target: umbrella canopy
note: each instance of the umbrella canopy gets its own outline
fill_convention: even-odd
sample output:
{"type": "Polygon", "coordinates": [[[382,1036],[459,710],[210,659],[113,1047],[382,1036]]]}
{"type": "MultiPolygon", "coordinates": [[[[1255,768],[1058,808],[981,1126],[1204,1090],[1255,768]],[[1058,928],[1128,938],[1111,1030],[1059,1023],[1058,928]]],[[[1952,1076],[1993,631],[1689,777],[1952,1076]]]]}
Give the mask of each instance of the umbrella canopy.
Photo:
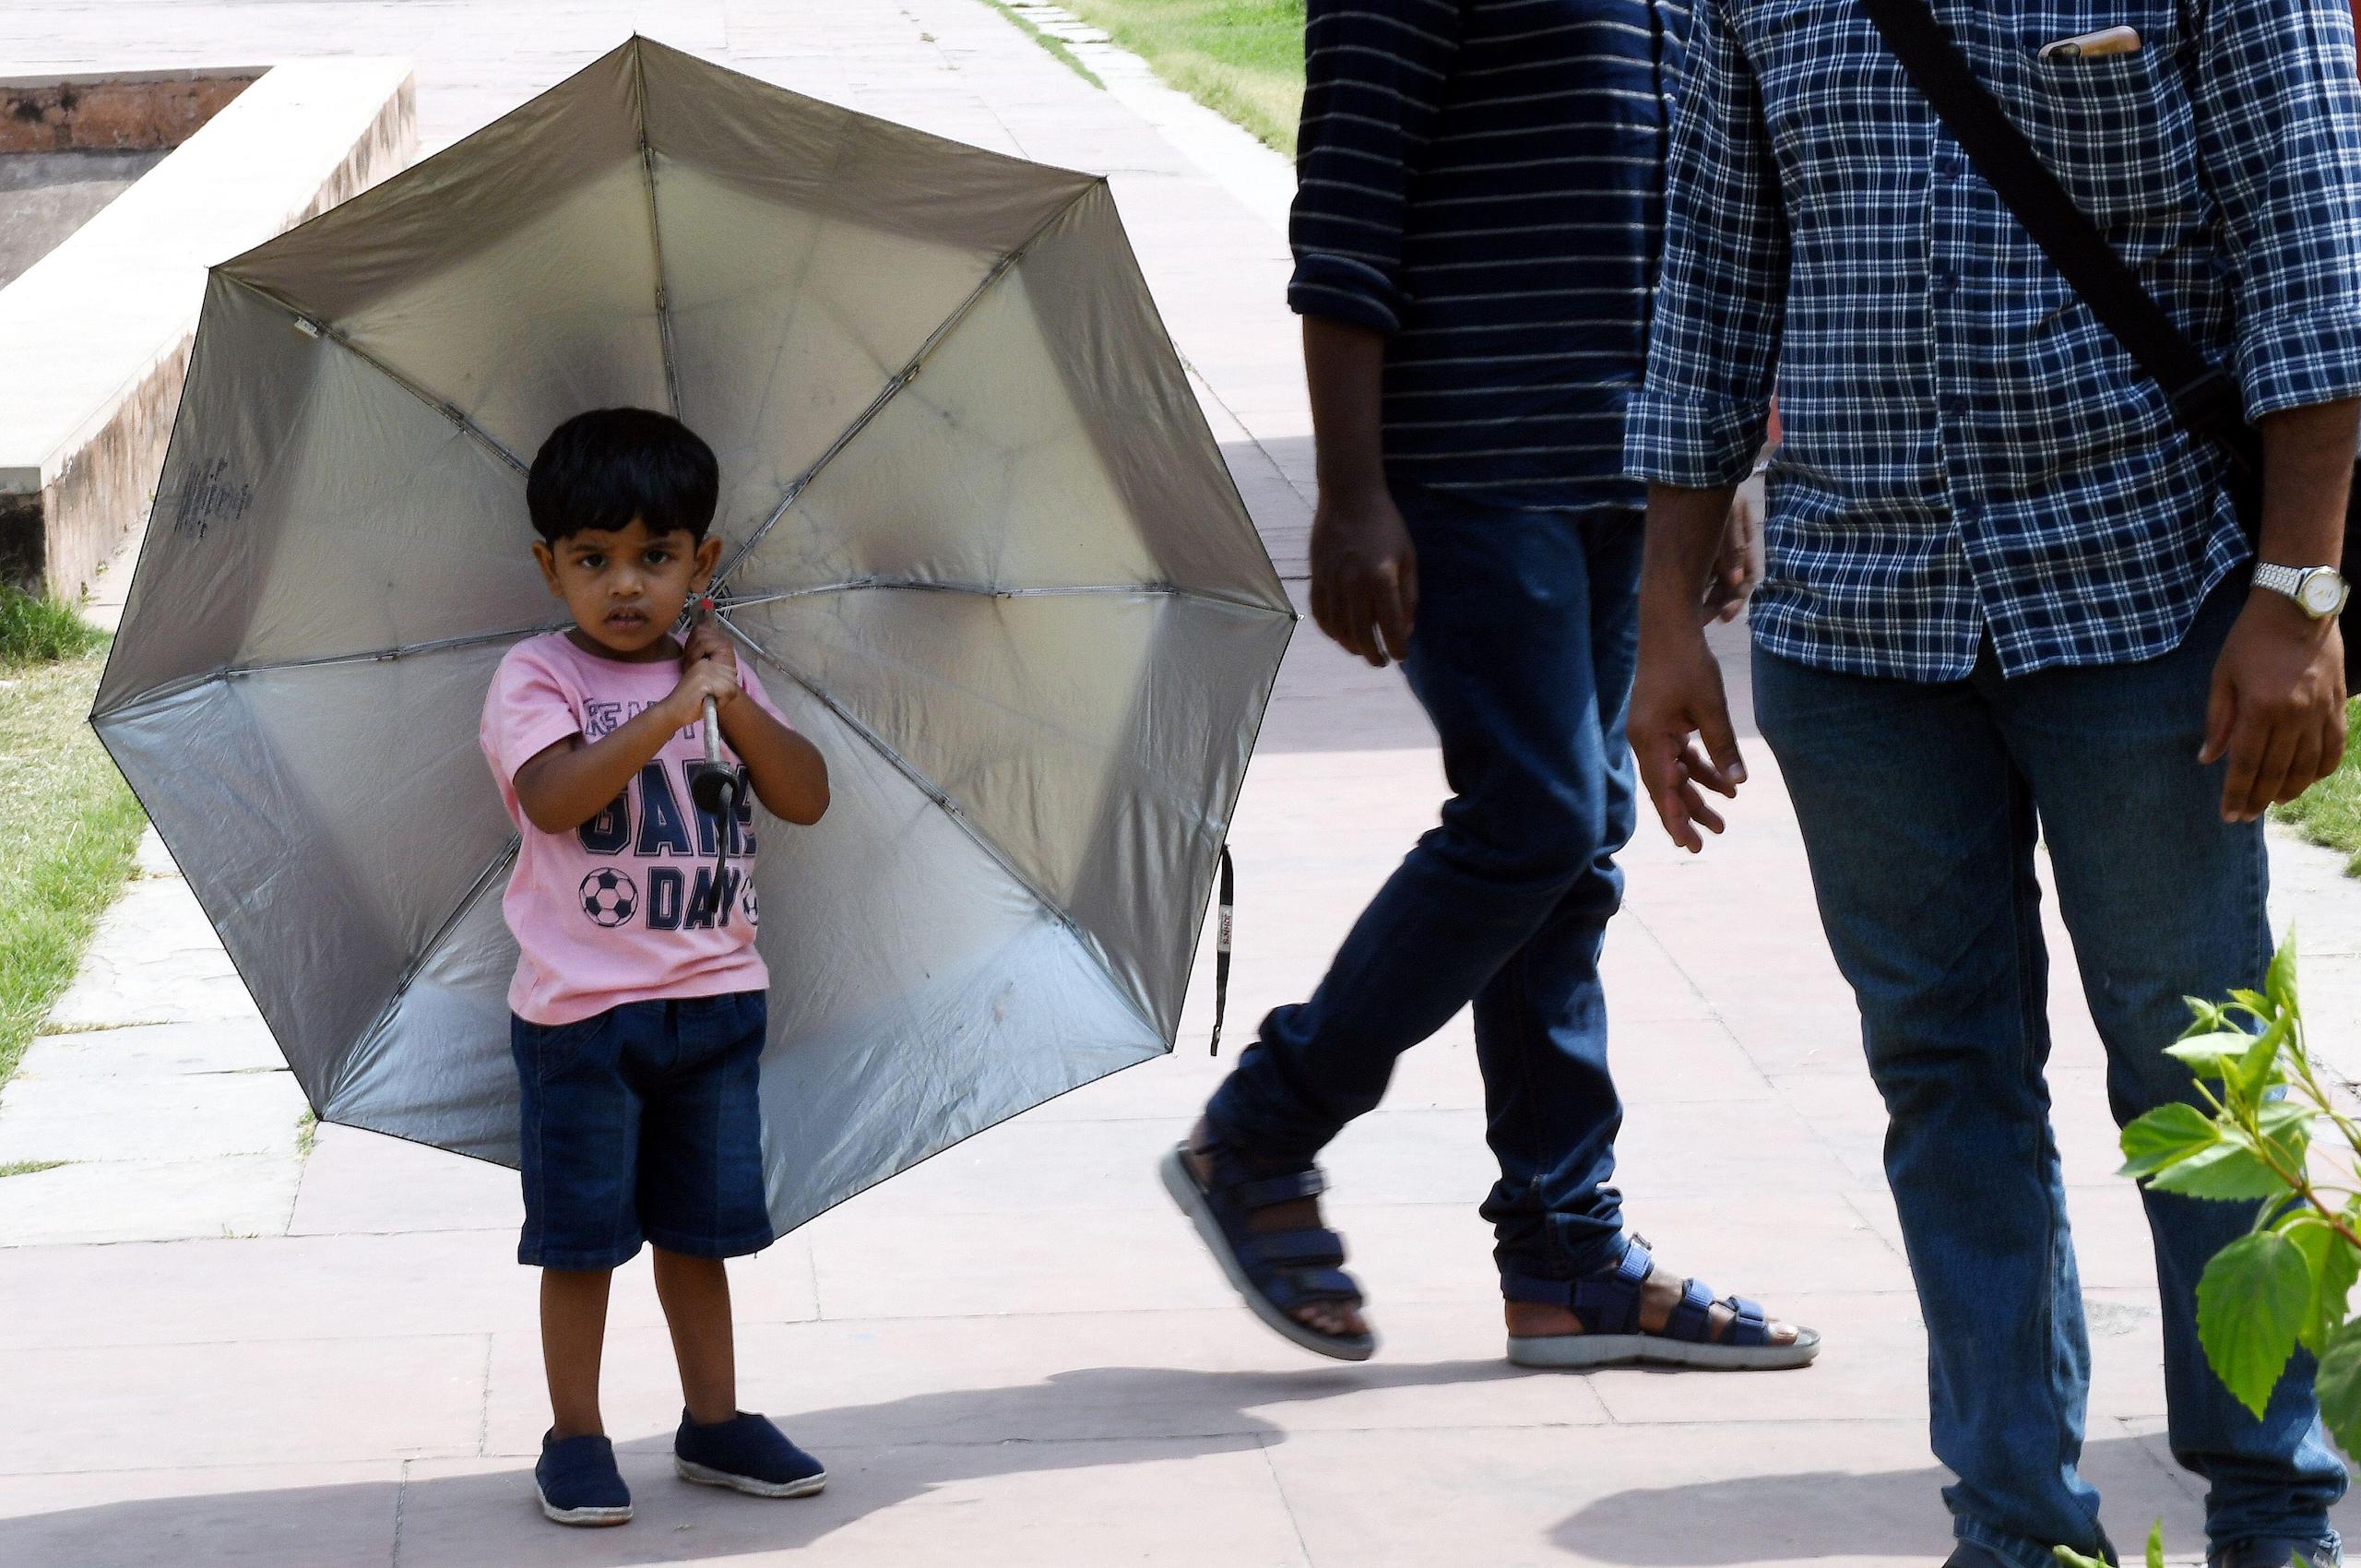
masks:
{"type": "Polygon", "coordinates": [[[443,153],[213,272],[156,509],[92,719],[219,932],[311,1102],[322,1118],[513,1163],[517,1134],[504,994],[516,956],[499,909],[516,842],[475,742],[483,693],[511,643],[566,623],[528,555],[525,461],[556,423],[589,407],[670,409],[706,438],[721,459],[722,617],[788,714],[828,757],[835,802],[816,828],[767,822],[755,881],[773,991],[762,1091],[772,1218],[782,1229],[1000,1119],[1170,1047],[1218,849],[1293,617],[1139,277],[1103,180],[999,156],[812,101],[638,39],[443,153]]]}

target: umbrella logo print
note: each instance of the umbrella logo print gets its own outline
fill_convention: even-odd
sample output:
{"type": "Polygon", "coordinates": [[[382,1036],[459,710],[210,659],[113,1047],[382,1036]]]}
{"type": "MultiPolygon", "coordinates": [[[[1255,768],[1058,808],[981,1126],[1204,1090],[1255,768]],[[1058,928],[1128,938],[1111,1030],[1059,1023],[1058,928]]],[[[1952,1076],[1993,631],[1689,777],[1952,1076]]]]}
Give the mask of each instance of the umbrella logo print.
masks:
{"type": "Polygon", "coordinates": [[[611,868],[602,868],[589,873],[584,878],[579,889],[582,908],[594,923],[603,928],[620,927],[631,920],[637,908],[638,894],[634,881],[627,874],[611,868]]]}

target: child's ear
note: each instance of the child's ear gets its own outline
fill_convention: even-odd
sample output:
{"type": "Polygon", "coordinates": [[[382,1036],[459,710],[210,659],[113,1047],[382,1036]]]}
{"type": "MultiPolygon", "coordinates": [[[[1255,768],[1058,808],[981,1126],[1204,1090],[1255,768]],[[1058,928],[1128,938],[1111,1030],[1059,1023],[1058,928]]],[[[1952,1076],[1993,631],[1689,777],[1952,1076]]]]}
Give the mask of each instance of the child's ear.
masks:
{"type": "Polygon", "coordinates": [[[719,536],[708,534],[697,546],[694,557],[696,571],[695,584],[698,590],[702,591],[710,586],[723,549],[723,541],[719,536]]]}
{"type": "Polygon", "coordinates": [[[553,596],[564,598],[557,573],[557,564],[553,552],[546,541],[537,539],[531,547],[536,561],[541,571],[548,588],[553,596]]]}

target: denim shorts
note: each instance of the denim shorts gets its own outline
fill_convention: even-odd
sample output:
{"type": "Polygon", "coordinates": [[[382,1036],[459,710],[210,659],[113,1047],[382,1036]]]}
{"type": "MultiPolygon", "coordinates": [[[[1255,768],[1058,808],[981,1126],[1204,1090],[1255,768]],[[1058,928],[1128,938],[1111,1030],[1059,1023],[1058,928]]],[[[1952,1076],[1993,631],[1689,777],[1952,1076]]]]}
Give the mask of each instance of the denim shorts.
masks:
{"type": "Polygon", "coordinates": [[[522,1264],[565,1270],[609,1270],[633,1258],[645,1241],[672,1253],[716,1259],[753,1253],[773,1241],[763,1170],[757,1079],[767,1019],[765,993],[750,992],[629,1003],[575,1023],[543,1027],[512,1016],[512,1047],[521,1084],[521,1171],[526,1216],[517,1253],[522,1264]]]}

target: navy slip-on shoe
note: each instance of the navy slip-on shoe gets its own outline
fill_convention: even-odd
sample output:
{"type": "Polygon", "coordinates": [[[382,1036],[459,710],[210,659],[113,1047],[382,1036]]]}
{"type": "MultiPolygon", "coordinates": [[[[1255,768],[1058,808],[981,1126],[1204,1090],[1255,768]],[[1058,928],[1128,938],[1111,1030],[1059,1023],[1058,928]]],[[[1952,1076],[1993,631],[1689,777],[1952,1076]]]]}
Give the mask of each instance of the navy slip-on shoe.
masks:
{"type": "Polygon", "coordinates": [[[699,1484],[724,1487],[755,1496],[777,1498],[806,1496],[821,1491],[826,1483],[825,1470],[818,1461],[793,1444],[766,1417],[742,1411],[729,1420],[706,1426],[693,1421],[685,1411],[675,1442],[675,1467],[682,1479],[699,1484]]]}
{"type": "Polygon", "coordinates": [[[603,1435],[587,1435],[560,1440],[545,1433],[541,1455],[534,1471],[538,1500],[547,1518],[569,1526],[614,1526],[628,1522],[633,1513],[629,1492],[617,1469],[611,1440],[603,1435]]]}

